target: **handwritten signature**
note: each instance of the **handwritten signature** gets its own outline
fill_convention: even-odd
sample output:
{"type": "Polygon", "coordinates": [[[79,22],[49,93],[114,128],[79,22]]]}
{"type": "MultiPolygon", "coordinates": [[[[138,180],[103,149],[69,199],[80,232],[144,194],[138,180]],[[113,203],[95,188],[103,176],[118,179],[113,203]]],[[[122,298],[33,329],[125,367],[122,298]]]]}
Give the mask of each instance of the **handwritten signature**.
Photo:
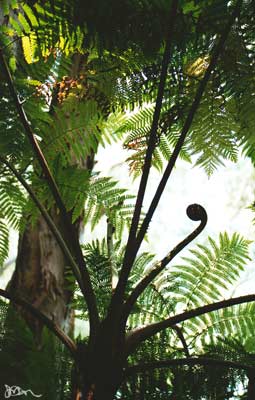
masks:
{"type": "Polygon", "coordinates": [[[39,397],[43,396],[41,394],[39,395],[34,394],[31,389],[25,390],[24,390],[17,386],[9,386],[5,384],[5,390],[4,397],[7,398],[24,395],[27,396],[28,393],[35,397],[39,397]]]}

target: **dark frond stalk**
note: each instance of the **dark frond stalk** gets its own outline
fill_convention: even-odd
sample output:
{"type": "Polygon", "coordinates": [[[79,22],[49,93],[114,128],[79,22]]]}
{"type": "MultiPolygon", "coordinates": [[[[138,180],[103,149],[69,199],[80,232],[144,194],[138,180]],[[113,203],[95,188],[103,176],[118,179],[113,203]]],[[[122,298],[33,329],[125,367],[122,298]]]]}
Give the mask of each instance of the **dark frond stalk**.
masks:
{"type": "Polygon", "coordinates": [[[44,218],[55,238],[58,244],[62,250],[72,269],[72,270],[87,303],[89,309],[90,305],[87,299],[87,295],[83,280],[80,273],[80,270],[73,257],[70,251],[68,246],[62,236],[49,214],[41,202],[40,202],[30,186],[27,183],[24,179],[15,168],[13,165],[8,162],[5,158],[0,155],[0,162],[7,166],[14,175],[26,190],[44,218]]]}
{"type": "Polygon", "coordinates": [[[26,135],[29,140],[49,187],[59,210],[65,226],[65,234],[66,238],[70,244],[70,247],[75,256],[83,282],[83,286],[87,289],[85,294],[89,310],[91,322],[91,332],[95,332],[97,329],[99,321],[98,313],[95,296],[85,261],[79,243],[79,239],[72,224],[70,216],[66,209],[58,188],[50,169],[32,129],[15,87],[11,74],[3,53],[3,49],[0,49],[0,61],[6,76],[9,88],[15,104],[26,135]]]}
{"type": "Polygon", "coordinates": [[[130,367],[126,369],[125,374],[125,378],[126,378],[134,374],[140,373],[144,373],[158,368],[168,368],[187,365],[188,366],[193,366],[198,365],[216,367],[223,367],[246,371],[250,373],[253,372],[254,374],[254,366],[248,365],[242,363],[231,361],[211,358],[193,357],[186,357],[188,358],[174,359],[153,361],[148,363],[135,365],[130,367]]]}
{"type": "Polygon", "coordinates": [[[117,275],[115,269],[113,259],[113,250],[114,252],[113,245],[113,237],[115,230],[115,228],[111,222],[109,218],[107,220],[107,246],[108,258],[110,266],[111,285],[112,293],[114,292],[115,288],[115,283],[117,279],[117,275]]]}
{"type": "Polygon", "coordinates": [[[123,311],[123,323],[125,323],[134,305],[138,298],[153,280],[159,275],[175,256],[200,234],[206,225],[207,221],[207,214],[205,210],[202,206],[194,204],[187,208],[187,215],[193,220],[199,220],[201,221],[198,227],[189,235],[167,254],[161,261],[157,262],[151,271],[139,282],[130,295],[126,301],[123,311]],[[189,214],[189,210],[194,210],[195,213],[193,215],[189,214]]]}
{"type": "Polygon", "coordinates": [[[190,355],[189,349],[183,333],[181,328],[177,325],[176,325],[172,327],[175,331],[179,339],[182,344],[184,352],[186,357],[189,357],[190,355]]]}
{"type": "Polygon", "coordinates": [[[149,136],[147,149],[141,178],[136,201],[135,207],[128,238],[123,264],[115,294],[114,299],[115,304],[118,304],[122,298],[124,293],[127,280],[134,260],[137,253],[135,244],[136,240],[136,235],[141,213],[142,206],[147,185],[152,160],[152,156],[156,145],[158,124],[161,110],[168,67],[170,59],[171,53],[172,37],[174,24],[177,11],[178,0],[173,0],[172,3],[169,20],[169,28],[162,62],[160,78],[155,108],[153,116],[152,124],[149,136]]]}
{"type": "Polygon", "coordinates": [[[148,325],[144,327],[138,328],[130,332],[127,336],[126,341],[126,345],[127,353],[129,354],[133,352],[137,346],[137,345],[165,329],[176,325],[177,324],[201,315],[211,312],[226,308],[231,306],[255,301],[255,294],[250,294],[252,295],[247,295],[220,301],[199,307],[195,309],[189,310],[177,315],[155,323],[148,325]]]}
{"type": "MultiPolygon", "coordinates": [[[[49,330],[53,332],[55,336],[59,338],[61,341],[68,349],[71,353],[74,358],[76,355],[76,344],[72,341],[70,337],[63,332],[60,327],[47,317],[31,304],[25,300],[15,294],[12,294],[5,290],[0,289],[0,296],[1,296],[20,306],[34,316],[41,324],[46,326],[49,330]]],[[[18,332],[15,333],[18,335],[18,332]]]]}
{"type": "Polygon", "coordinates": [[[232,26],[240,12],[242,4],[242,0],[238,0],[236,5],[227,25],[226,26],[212,53],[211,60],[203,78],[199,85],[194,99],[175,148],[169,161],[149,208],[144,219],[137,237],[136,248],[137,252],[143,240],[147,230],[168,180],[173,169],[180,152],[199,106],[207,84],[218,60],[220,54],[223,50],[226,41],[232,26]]]}

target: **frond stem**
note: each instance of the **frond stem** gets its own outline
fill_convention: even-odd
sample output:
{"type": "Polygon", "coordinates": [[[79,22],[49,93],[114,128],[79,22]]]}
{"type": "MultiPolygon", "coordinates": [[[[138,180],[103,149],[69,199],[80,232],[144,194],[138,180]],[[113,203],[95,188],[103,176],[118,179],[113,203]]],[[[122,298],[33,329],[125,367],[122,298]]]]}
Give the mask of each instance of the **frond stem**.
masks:
{"type": "Polygon", "coordinates": [[[183,333],[181,328],[177,325],[175,325],[172,327],[175,331],[179,339],[182,344],[184,352],[186,357],[189,357],[190,355],[190,353],[189,348],[183,333]]]}
{"type": "Polygon", "coordinates": [[[232,298],[209,304],[196,308],[168,318],[159,322],[154,323],[134,330],[127,334],[126,343],[126,347],[128,355],[133,352],[137,346],[137,345],[165,329],[173,326],[179,323],[205,314],[211,312],[226,308],[235,305],[251,302],[255,301],[255,294],[242,296],[236,298],[232,298]]]}

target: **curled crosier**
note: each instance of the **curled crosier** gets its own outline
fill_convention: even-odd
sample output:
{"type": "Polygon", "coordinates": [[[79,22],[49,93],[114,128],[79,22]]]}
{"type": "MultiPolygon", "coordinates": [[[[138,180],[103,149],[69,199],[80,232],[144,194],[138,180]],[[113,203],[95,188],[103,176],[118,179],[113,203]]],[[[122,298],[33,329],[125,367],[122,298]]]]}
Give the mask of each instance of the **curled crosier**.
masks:
{"type": "Polygon", "coordinates": [[[200,221],[206,224],[207,220],[207,215],[206,211],[201,205],[197,204],[192,204],[187,207],[186,213],[189,218],[194,221],[200,221]]]}

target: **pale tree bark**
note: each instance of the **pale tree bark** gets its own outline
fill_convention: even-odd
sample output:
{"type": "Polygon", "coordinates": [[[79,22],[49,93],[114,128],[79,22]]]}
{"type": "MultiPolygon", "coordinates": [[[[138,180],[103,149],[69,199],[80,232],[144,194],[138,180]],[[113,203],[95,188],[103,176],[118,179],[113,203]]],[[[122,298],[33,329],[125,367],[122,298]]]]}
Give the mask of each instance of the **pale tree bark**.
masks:
{"type": "MultiPolygon", "coordinates": [[[[48,317],[53,320],[68,333],[72,330],[72,316],[68,309],[68,305],[72,296],[72,292],[66,288],[67,284],[65,277],[65,270],[68,264],[64,255],[43,217],[40,215],[35,225],[28,224],[19,238],[18,252],[15,269],[14,273],[8,285],[8,290],[12,293],[18,293],[48,317]]],[[[61,233],[63,231],[59,214],[55,210],[51,210],[51,217],[61,233]]],[[[32,329],[39,333],[40,328],[36,320],[27,314],[26,319],[32,329]]]]}

